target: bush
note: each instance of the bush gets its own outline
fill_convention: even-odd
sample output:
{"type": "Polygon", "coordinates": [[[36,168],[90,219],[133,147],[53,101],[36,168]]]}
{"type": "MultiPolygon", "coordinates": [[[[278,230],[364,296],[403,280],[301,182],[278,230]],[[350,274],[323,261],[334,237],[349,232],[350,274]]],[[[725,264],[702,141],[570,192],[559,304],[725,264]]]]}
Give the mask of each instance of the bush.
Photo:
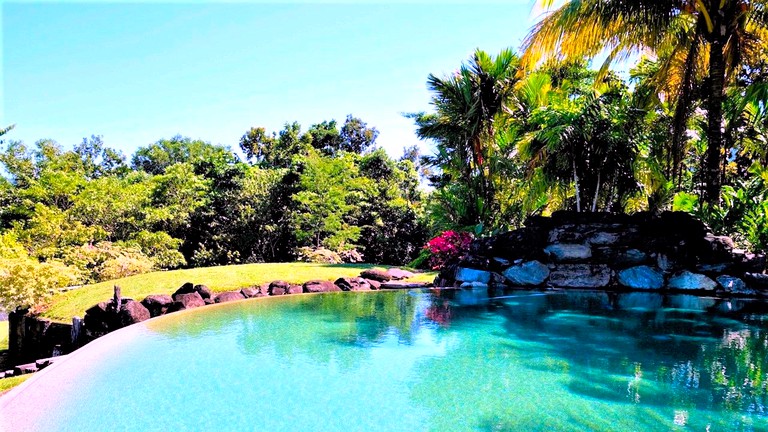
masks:
{"type": "Polygon", "coordinates": [[[121,255],[108,260],[102,263],[97,270],[98,280],[103,281],[116,279],[149,272],[154,269],[153,261],[144,256],[131,256],[121,255]]]}
{"type": "Polygon", "coordinates": [[[322,248],[301,247],[301,248],[296,249],[297,260],[305,262],[316,263],[339,264],[343,262],[341,256],[337,253],[328,249],[322,248]]]}
{"type": "Polygon", "coordinates": [[[63,255],[63,260],[65,264],[76,268],[81,272],[83,281],[87,283],[96,282],[152,271],[155,267],[153,260],[143,254],[138,247],[133,247],[122,244],[114,244],[110,242],[101,242],[96,244],[86,244],[81,246],[65,248],[63,255]]]}
{"type": "Polygon", "coordinates": [[[43,303],[59,288],[65,287],[75,283],[78,279],[78,271],[57,261],[53,261],[41,263],[33,259],[25,258],[18,258],[14,259],[0,259],[0,303],[8,310],[31,307],[43,303]]]}
{"type": "Polygon", "coordinates": [[[458,232],[449,230],[430,240],[425,247],[430,253],[429,263],[432,270],[440,270],[447,262],[455,260],[465,255],[468,251],[473,239],[473,234],[466,232],[458,232]]]}
{"type": "Polygon", "coordinates": [[[120,245],[130,247],[138,247],[142,253],[151,259],[155,268],[164,269],[174,269],[186,265],[186,261],[182,253],[178,250],[183,241],[172,237],[168,234],[164,232],[151,232],[143,230],[136,233],[132,236],[131,240],[120,245]]]}

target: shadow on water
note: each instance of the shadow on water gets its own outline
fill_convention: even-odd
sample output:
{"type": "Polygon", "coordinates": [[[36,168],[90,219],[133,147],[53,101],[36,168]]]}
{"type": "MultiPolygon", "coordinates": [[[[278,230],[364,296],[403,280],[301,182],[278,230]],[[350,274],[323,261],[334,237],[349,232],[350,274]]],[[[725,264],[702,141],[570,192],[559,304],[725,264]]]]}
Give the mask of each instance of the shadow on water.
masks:
{"type": "MultiPolygon", "coordinates": [[[[583,397],[613,402],[743,413],[764,417],[768,406],[768,334],[766,330],[768,307],[760,302],[718,300],[679,295],[669,296],[645,293],[610,295],[606,293],[572,292],[574,293],[491,298],[485,307],[504,317],[504,328],[510,340],[534,342],[542,346],[533,353],[519,358],[529,369],[545,371],[563,367],[562,363],[551,364],[551,357],[562,359],[567,363],[568,391],[583,397]]],[[[460,312],[453,316],[460,319],[460,312]]]]}

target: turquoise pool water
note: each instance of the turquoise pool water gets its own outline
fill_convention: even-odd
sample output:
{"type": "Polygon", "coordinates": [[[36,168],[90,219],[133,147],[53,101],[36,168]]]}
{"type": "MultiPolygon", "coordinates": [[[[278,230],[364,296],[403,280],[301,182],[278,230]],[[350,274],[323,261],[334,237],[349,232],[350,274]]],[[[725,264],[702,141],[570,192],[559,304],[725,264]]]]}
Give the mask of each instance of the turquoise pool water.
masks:
{"type": "Polygon", "coordinates": [[[98,340],[42,372],[0,400],[0,427],[10,431],[549,431],[671,431],[768,431],[768,311],[759,303],[644,294],[567,293],[516,293],[489,299],[485,291],[402,291],[291,296],[250,300],[182,312],[127,328],[98,340]]]}

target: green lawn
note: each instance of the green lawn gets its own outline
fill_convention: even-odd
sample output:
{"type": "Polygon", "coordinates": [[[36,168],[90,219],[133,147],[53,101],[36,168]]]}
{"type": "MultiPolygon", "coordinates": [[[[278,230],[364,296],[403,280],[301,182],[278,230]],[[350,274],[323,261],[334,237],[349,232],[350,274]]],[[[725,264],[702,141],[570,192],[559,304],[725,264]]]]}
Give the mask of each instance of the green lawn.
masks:
{"type": "MultiPolygon", "coordinates": [[[[333,280],[339,277],[349,277],[358,276],[361,270],[374,267],[385,268],[385,266],[338,264],[290,263],[265,263],[199,268],[149,273],[91,285],[55,295],[43,316],[58,321],[70,322],[73,316],[83,317],[85,310],[96,303],[110,299],[113,292],[113,285],[120,285],[123,296],[139,300],[151,294],[171,294],[185,282],[208,285],[213,291],[226,291],[253,285],[258,285],[275,280],[283,280],[293,283],[302,283],[312,279],[333,280]]],[[[435,279],[436,272],[418,273],[411,281],[417,282],[430,282],[435,279]]]]}
{"type": "Polygon", "coordinates": [[[7,378],[0,379],[0,395],[8,391],[14,387],[20,385],[20,384],[33,376],[33,374],[27,374],[23,375],[7,378]]]}

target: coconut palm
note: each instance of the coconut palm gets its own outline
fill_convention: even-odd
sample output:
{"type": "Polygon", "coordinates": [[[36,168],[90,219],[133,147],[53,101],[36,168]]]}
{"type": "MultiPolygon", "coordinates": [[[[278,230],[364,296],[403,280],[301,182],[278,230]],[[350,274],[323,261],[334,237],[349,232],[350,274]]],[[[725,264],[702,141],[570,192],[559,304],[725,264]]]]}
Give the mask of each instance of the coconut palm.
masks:
{"type": "Polygon", "coordinates": [[[602,69],[618,59],[624,59],[647,50],[663,54],[664,64],[658,69],[657,82],[671,92],[669,96],[677,102],[675,118],[675,163],[680,164],[682,136],[686,117],[690,110],[696,83],[706,76],[706,86],[701,93],[706,94],[708,148],[704,164],[705,200],[715,203],[719,198],[721,186],[721,162],[723,146],[723,111],[724,89],[740,66],[763,54],[768,40],[768,0],[569,0],[556,9],[552,9],[554,0],[539,0],[549,12],[534,27],[524,43],[523,64],[530,69],[546,58],[573,58],[592,57],[607,51],[608,55],[602,69]]]}

